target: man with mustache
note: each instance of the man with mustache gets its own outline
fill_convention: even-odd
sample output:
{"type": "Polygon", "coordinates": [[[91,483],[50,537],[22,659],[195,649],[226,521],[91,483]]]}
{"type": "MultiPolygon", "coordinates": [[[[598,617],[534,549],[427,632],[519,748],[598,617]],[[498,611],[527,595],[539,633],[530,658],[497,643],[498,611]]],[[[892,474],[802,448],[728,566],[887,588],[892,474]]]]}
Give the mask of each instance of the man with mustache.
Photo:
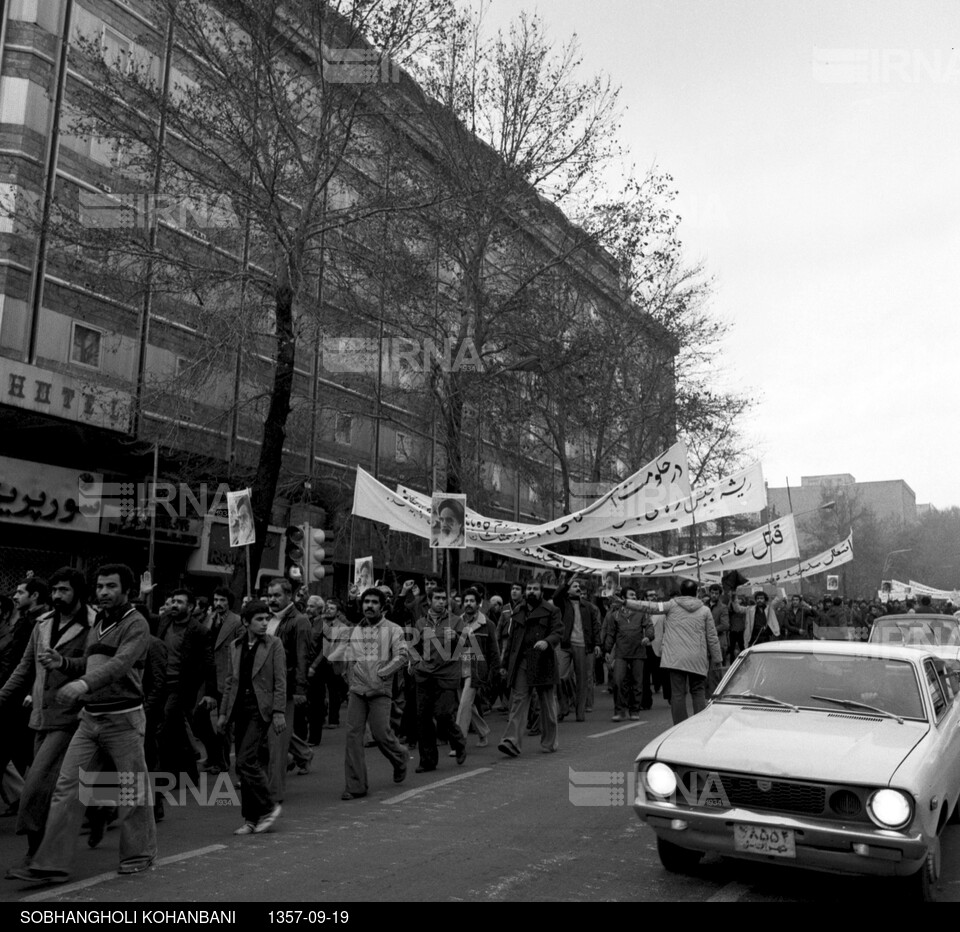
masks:
{"type": "Polygon", "coordinates": [[[283,646],[286,664],[287,705],[284,711],[286,727],[280,734],[271,728],[268,734],[270,753],[270,765],[268,773],[271,795],[279,804],[284,800],[287,770],[297,766],[299,774],[308,774],[313,754],[306,741],[294,733],[295,709],[307,704],[308,675],[312,646],[312,632],[308,617],[298,611],[294,602],[291,582],[283,577],[276,577],[268,585],[266,602],[272,614],[266,633],[279,638],[283,646]]]}
{"type": "Polygon", "coordinates": [[[22,703],[30,708],[30,727],[34,734],[34,758],[25,778],[18,814],[16,832],[27,836],[28,850],[22,866],[29,866],[42,840],[52,797],[62,762],[79,722],[77,705],[62,706],[55,698],[59,688],[69,681],[60,670],[47,671],[40,661],[40,655],[53,648],[66,658],[82,657],[86,648],[87,634],[95,613],[86,606],[87,585],[80,571],[65,567],[54,572],[49,581],[53,609],[40,617],[33,628],[23,658],[0,692],[0,715],[7,715],[7,708],[14,708],[32,686],[29,699],[22,703]]]}
{"type": "Polygon", "coordinates": [[[529,582],[526,587],[525,600],[513,613],[510,633],[501,673],[511,690],[511,700],[508,724],[498,748],[501,752],[511,757],[519,756],[532,693],[535,689],[540,699],[542,728],[541,751],[546,753],[557,751],[558,716],[556,694],[557,668],[555,649],[559,646],[563,632],[563,624],[559,610],[552,602],[543,600],[541,583],[529,582]]]}
{"type": "MultiPolygon", "coordinates": [[[[560,611],[564,626],[560,647],[561,679],[565,670],[573,669],[574,711],[578,722],[584,722],[590,683],[589,669],[593,664],[595,659],[601,656],[599,611],[589,601],[583,598],[578,573],[563,581],[554,594],[553,601],[560,611]]],[[[559,721],[570,712],[570,696],[562,690],[560,698],[559,721]]]]}
{"type": "Polygon", "coordinates": [[[415,665],[414,672],[416,682],[420,761],[416,773],[434,771],[438,763],[437,739],[446,737],[459,765],[466,760],[465,737],[456,722],[457,702],[457,689],[460,683],[461,663],[457,648],[463,625],[461,617],[449,613],[447,606],[447,593],[440,588],[433,591],[430,609],[426,615],[417,622],[416,628],[419,633],[420,659],[415,665]]]}
{"type": "Polygon", "coordinates": [[[56,700],[68,708],[81,701],[80,722],[61,765],[42,842],[30,866],[10,869],[8,877],[40,883],[62,883],[69,880],[83,807],[78,804],[81,770],[89,771],[98,753],[110,758],[117,772],[131,776],[131,797],[122,794],[119,815],[121,837],[119,874],[134,874],[149,868],[158,853],[149,774],[144,754],[145,715],[143,709],[142,672],[149,639],[148,621],[129,603],[134,584],[133,572],[123,564],[106,564],[98,571],[95,592],[101,610],[88,634],[84,657],[69,658],[52,647],[37,654],[46,672],[61,671],[69,681],[57,691],[56,700]]]}
{"type": "Polygon", "coordinates": [[[198,704],[198,694],[202,691],[206,730],[197,737],[205,742],[209,765],[213,764],[220,753],[219,744],[209,720],[209,712],[217,708],[217,679],[212,646],[208,633],[194,617],[195,599],[191,590],[182,588],[172,592],[172,608],[161,618],[157,635],[167,649],[167,662],[163,716],[158,736],[159,756],[163,770],[175,775],[178,785],[185,776],[195,785],[199,782],[197,760],[186,728],[198,704]]]}
{"type": "Polygon", "coordinates": [[[369,792],[364,747],[364,734],[368,724],[376,745],[393,766],[394,783],[403,783],[407,774],[407,752],[391,728],[391,712],[394,674],[406,664],[408,655],[403,629],[382,615],[387,598],[379,588],[367,588],[360,597],[362,620],[351,630],[346,655],[349,694],[347,712],[347,729],[345,755],[345,789],[340,799],[346,801],[364,797],[369,792]]]}

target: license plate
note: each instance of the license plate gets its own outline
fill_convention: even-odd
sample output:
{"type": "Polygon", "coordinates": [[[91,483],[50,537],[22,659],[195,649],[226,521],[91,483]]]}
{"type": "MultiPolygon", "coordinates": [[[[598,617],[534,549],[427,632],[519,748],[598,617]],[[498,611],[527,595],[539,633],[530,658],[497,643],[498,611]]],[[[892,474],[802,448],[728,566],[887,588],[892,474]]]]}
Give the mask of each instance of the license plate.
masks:
{"type": "Polygon", "coordinates": [[[734,824],[734,831],[735,851],[740,852],[786,858],[796,858],[794,831],[786,829],[742,824],[734,824]]]}

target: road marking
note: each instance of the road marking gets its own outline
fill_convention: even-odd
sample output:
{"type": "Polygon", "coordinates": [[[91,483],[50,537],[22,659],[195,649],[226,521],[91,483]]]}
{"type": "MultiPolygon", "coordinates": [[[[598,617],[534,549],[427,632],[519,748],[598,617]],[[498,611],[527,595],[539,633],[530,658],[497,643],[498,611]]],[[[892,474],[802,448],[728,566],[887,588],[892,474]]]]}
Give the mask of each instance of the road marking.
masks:
{"type": "Polygon", "coordinates": [[[750,889],[746,886],[738,883],[732,882],[723,887],[713,895],[708,898],[705,902],[735,902],[741,899],[750,889]]]}
{"type": "MultiPolygon", "coordinates": [[[[49,887],[40,892],[22,898],[21,902],[39,902],[56,898],[85,889],[103,882],[121,878],[127,875],[120,875],[115,871],[90,877],[77,882],[49,887]]],[[[225,849],[227,845],[217,844],[160,859],[155,862],[154,867],[160,867],[225,849]]]]}
{"type": "Polygon", "coordinates": [[[586,736],[589,738],[597,738],[606,736],[620,732],[635,727],[646,724],[644,721],[635,721],[610,730],[586,736]]]}
{"type": "Polygon", "coordinates": [[[558,866],[575,859],[578,855],[571,853],[564,853],[544,860],[503,879],[498,883],[485,889],[481,895],[485,899],[494,899],[506,895],[512,888],[530,881],[540,876],[551,873],[558,866]]]}
{"type": "Polygon", "coordinates": [[[425,786],[410,790],[397,796],[383,800],[382,803],[386,805],[398,803],[438,787],[450,784],[478,775],[488,772],[493,768],[486,767],[477,769],[425,785],[425,786]]]}

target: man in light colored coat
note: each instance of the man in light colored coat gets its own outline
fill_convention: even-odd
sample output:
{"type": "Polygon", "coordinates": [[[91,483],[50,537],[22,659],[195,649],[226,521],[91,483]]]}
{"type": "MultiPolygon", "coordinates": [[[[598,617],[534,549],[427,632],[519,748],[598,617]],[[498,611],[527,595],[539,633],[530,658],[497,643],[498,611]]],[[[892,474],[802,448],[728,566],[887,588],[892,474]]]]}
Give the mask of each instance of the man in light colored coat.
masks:
{"type": "Polygon", "coordinates": [[[720,664],[722,660],[719,640],[711,611],[696,595],[698,586],[695,580],[684,580],[681,584],[679,597],[665,602],[650,602],[627,599],[624,603],[628,609],[665,614],[664,633],[661,661],[662,669],[669,672],[671,687],[671,710],[674,725],[688,718],[686,694],[689,689],[695,715],[706,707],[705,684],[710,663],[720,664]]]}
{"type": "Polygon", "coordinates": [[[747,607],[744,634],[744,642],[747,647],[780,637],[780,627],[773,607],[768,606],[766,593],[759,589],[754,595],[754,605],[747,607]]]}
{"type": "Polygon", "coordinates": [[[408,651],[402,628],[383,616],[387,598],[379,588],[367,588],[360,597],[362,619],[351,631],[346,656],[349,688],[345,758],[345,776],[346,786],[341,799],[350,800],[367,796],[368,784],[364,750],[364,733],[368,722],[375,744],[392,765],[394,782],[401,783],[406,779],[408,754],[391,727],[391,712],[394,674],[407,664],[408,651]]]}

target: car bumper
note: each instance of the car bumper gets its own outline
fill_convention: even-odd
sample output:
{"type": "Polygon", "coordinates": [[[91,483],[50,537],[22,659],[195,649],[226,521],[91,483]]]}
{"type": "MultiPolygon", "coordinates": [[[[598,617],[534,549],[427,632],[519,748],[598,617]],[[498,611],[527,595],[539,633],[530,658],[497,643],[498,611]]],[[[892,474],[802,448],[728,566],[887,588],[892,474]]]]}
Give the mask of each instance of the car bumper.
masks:
{"type": "Polygon", "coordinates": [[[712,812],[637,800],[633,805],[638,817],[652,827],[658,836],[681,847],[732,857],[842,873],[888,876],[905,876],[916,872],[922,865],[928,850],[928,841],[922,834],[906,831],[886,831],[868,826],[832,825],[790,816],[738,808],[712,812]],[[788,829],[794,832],[796,857],[780,857],[772,855],[746,853],[735,849],[734,825],[738,823],[774,829],[788,829]]]}

